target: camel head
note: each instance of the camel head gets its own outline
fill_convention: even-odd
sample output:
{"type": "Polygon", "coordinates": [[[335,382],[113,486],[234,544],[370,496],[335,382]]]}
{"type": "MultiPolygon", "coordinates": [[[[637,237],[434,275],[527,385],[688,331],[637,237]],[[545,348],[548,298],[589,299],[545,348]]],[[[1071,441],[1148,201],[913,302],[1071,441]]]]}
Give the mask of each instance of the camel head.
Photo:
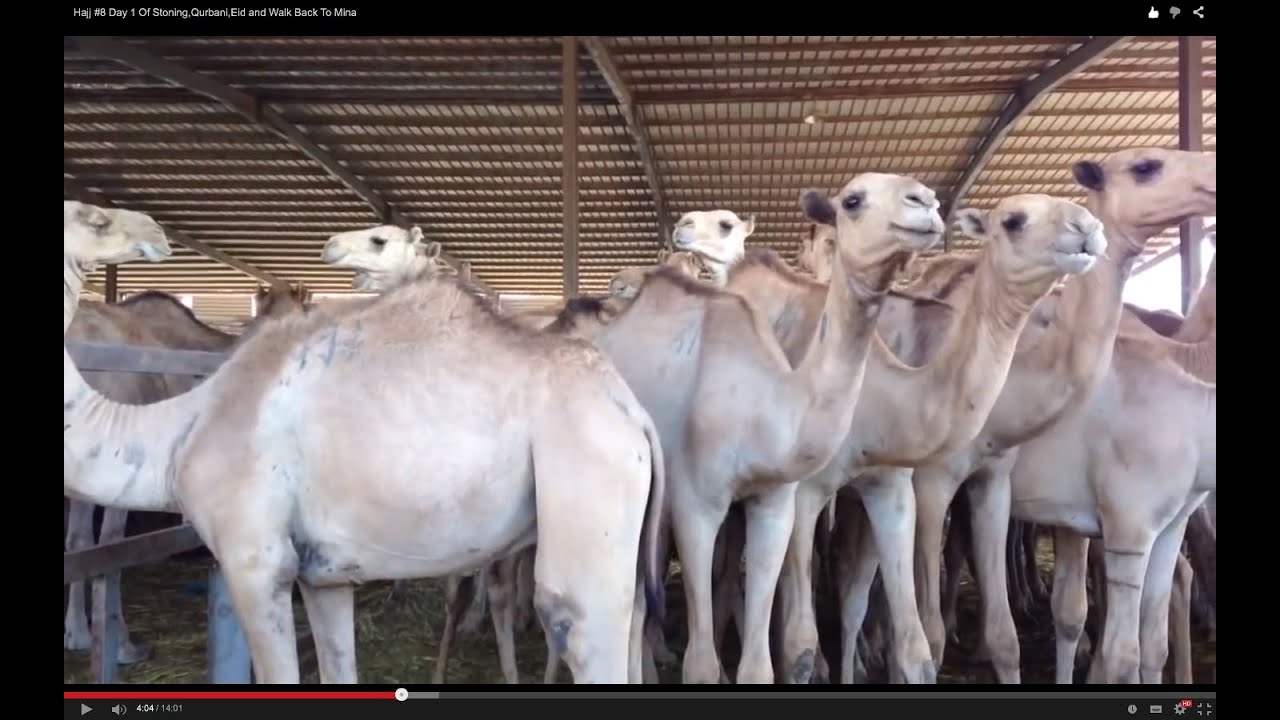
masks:
{"type": "Polygon", "coordinates": [[[658,265],[663,266],[674,267],[683,274],[692,278],[698,278],[703,268],[702,262],[698,255],[692,252],[684,251],[671,252],[664,249],[659,251],[658,258],[658,265]]]}
{"type": "Polygon", "coordinates": [[[1115,152],[1099,161],[1080,161],[1073,166],[1074,179],[1089,192],[1090,209],[1115,227],[1109,239],[1113,242],[1125,242],[1130,246],[1123,249],[1133,256],[1140,254],[1149,238],[1192,217],[1216,214],[1216,153],[1143,148],[1115,152]]]}
{"type": "Polygon", "coordinates": [[[797,258],[798,265],[804,270],[811,273],[817,281],[825,283],[830,280],[831,272],[831,264],[834,258],[837,238],[834,228],[826,225],[816,225],[813,237],[803,240],[800,252],[797,258]]]}
{"type": "Polygon", "coordinates": [[[1107,246],[1101,221],[1081,205],[1042,194],[1021,194],[1003,198],[990,212],[970,208],[956,212],[957,219],[964,233],[984,242],[984,251],[995,263],[1002,277],[1019,284],[1041,283],[1047,280],[1055,282],[1064,275],[1081,274],[1093,268],[1107,246]]]}
{"type": "Polygon", "coordinates": [[[914,178],[900,175],[877,173],[862,173],[853,178],[832,198],[816,190],[805,190],[800,197],[800,205],[809,221],[834,228],[836,235],[836,249],[848,259],[861,266],[880,265],[903,253],[921,252],[935,245],[942,237],[945,225],[939,211],[940,204],[934,191],[914,178]]]}
{"type": "Polygon", "coordinates": [[[404,280],[415,279],[424,275],[435,275],[438,271],[438,260],[442,253],[440,242],[425,242],[422,230],[417,226],[407,229],[392,225],[382,225],[377,227],[340,233],[332,236],[326,243],[322,252],[322,260],[331,266],[356,270],[353,287],[365,291],[381,291],[404,280]]]}
{"type": "Polygon", "coordinates": [[[697,254],[715,275],[717,267],[723,271],[741,259],[745,253],[745,241],[755,230],[754,214],[744,221],[736,214],[727,210],[692,211],[683,215],[673,228],[671,240],[675,250],[686,251],[697,254]]]}
{"type": "Polygon", "coordinates": [[[626,300],[633,299],[649,273],[660,267],[667,266],[676,268],[679,272],[691,278],[698,278],[702,268],[699,258],[694,253],[685,251],[669,252],[664,250],[659,252],[659,261],[657,265],[646,267],[633,267],[625,268],[614,275],[609,284],[609,297],[626,300]]]}
{"type": "Polygon", "coordinates": [[[304,310],[310,298],[310,292],[301,285],[295,286],[283,281],[278,281],[269,286],[261,287],[257,292],[254,298],[257,316],[279,317],[295,311],[304,310]]]}
{"type": "Polygon", "coordinates": [[[100,264],[116,264],[143,258],[151,262],[160,262],[172,255],[172,249],[164,231],[156,221],[145,213],[115,208],[105,208],[73,200],[64,200],[64,254],[83,271],[90,272],[100,264]]]}

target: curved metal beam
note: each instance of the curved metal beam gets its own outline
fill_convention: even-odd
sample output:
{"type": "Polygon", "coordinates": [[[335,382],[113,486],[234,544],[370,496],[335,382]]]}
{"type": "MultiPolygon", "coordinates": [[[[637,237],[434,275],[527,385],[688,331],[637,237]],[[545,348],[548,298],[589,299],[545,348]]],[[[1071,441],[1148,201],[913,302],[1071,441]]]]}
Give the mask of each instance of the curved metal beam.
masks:
{"type": "Polygon", "coordinates": [[[1095,36],[1040,73],[1019,85],[1010,97],[998,117],[983,137],[948,199],[944,214],[948,231],[944,243],[944,249],[949,251],[952,220],[960,202],[971,187],[1014,125],[1028,113],[1036,102],[1054,90],[1071,76],[1090,64],[1104,57],[1134,36],[1095,36]]]}
{"type": "MultiPolygon", "coordinates": [[[[372,208],[379,221],[407,227],[414,223],[392,206],[361,178],[312,140],[299,128],[253,94],[228,86],[212,77],[147,52],[135,46],[106,37],[88,36],[74,36],[70,39],[83,51],[130,66],[144,73],[167,80],[179,86],[217,101],[261,128],[280,137],[321,166],[372,208]]],[[[461,271],[461,262],[445,252],[439,257],[456,270],[461,271]]],[[[472,283],[489,294],[494,294],[493,288],[473,278],[472,283]]]]}

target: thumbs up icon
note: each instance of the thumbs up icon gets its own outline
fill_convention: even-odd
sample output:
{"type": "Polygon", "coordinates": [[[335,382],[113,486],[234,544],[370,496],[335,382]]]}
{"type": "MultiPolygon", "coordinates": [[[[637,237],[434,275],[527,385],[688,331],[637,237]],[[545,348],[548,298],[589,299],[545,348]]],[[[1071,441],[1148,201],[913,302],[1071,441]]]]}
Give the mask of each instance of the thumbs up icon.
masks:
{"type": "Polygon", "coordinates": [[[1149,11],[1148,18],[1155,19],[1159,17],[1159,11],[1152,6],[1149,11]]]}

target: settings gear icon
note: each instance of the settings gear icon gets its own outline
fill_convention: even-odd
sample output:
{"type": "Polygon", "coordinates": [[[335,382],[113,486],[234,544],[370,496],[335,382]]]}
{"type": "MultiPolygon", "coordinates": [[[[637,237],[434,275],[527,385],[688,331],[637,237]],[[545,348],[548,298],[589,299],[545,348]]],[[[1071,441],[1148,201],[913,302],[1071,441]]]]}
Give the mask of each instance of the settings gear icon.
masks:
{"type": "Polygon", "coordinates": [[[1181,705],[1176,705],[1174,709],[1175,714],[1180,715],[1184,715],[1186,711],[1185,707],[1181,705]]]}

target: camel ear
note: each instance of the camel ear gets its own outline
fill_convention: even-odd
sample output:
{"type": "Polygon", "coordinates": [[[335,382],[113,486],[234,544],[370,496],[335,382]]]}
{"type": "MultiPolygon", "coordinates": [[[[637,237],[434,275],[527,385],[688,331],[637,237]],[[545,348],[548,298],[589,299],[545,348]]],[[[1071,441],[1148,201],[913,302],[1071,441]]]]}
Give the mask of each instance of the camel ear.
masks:
{"type": "Polygon", "coordinates": [[[819,224],[836,226],[836,209],[831,199],[815,189],[809,189],[802,192],[800,199],[800,206],[804,215],[812,222],[819,224]]]}
{"type": "Polygon", "coordinates": [[[429,260],[435,260],[442,254],[442,244],[436,240],[425,244],[418,242],[419,253],[429,260]]]}
{"type": "Polygon", "coordinates": [[[984,211],[972,208],[966,208],[956,212],[955,219],[962,233],[977,239],[985,239],[989,231],[987,215],[984,211]]]}
{"type": "Polygon", "coordinates": [[[1082,186],[1094,191],[1102,191],[1105,184],[1104,180],[1105,176],[1101,167],[1098,163],[1090,161],[1080,161],[1075,164],[1072,169],[1074,179],[1082,186]]]}
{"type": "Polygon", "coordinates": [[[755,228],[756,217],[752,213],[744,223],[745,231],[744,236],[750,236],[754,232],[755,228]]]}
{"type": "Polygon", "coordinates": [[[666,262],[670,255],[670,250],[664,247],[658,251],[657,260],[658,264],[662,264],[666,262]]]}
{"type": "Polygon", "coordinates": [[[411,244],[421,244],[424,239],[424,234],[422,230],[419,226],[414,226],[409,229],[409,238],[411,244]]]}

